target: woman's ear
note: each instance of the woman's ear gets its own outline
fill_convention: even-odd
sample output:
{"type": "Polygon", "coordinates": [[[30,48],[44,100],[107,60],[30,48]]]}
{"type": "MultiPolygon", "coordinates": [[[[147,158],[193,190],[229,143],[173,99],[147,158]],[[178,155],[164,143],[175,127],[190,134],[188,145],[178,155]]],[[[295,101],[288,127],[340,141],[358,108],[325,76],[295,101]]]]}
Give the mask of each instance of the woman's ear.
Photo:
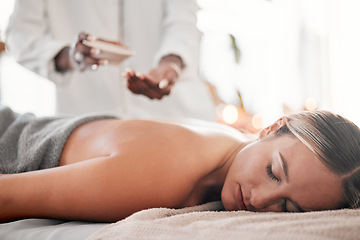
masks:
{"type": "Polygon", "coordinates": [[[287,124],[288,120],[289,119],[285,116],[279,119],[275,122],[269,126],[261,130],[259,134],[259,139],[261,139],[273,132],[277,131],[278,129],[287,124]]]}

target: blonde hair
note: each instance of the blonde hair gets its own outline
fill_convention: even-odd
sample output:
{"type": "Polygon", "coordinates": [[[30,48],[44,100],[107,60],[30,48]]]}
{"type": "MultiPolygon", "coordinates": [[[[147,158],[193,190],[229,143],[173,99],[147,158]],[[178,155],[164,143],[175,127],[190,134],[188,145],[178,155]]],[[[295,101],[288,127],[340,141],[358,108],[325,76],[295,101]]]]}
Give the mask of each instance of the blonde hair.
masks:
{"type": "Polygon", "coordinates": [[[360,207],[360,129],[354,123],[339,115],[326,111],[309,111],[290,115],[286,125],[280,128],[276,134],[291,134],[295,136],[320,158],[331,171],[340,176],[343,181],[344,195],[344,203],[346,207],[356,208],[360,207]]]}

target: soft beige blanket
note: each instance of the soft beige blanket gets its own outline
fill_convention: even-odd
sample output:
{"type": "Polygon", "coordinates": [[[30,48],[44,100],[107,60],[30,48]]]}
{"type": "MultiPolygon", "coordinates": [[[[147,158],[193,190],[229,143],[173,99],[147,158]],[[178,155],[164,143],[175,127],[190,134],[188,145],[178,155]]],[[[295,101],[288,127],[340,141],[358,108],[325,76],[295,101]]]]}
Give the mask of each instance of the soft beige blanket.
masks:
{"type": "Polygon", "coordinates": [[[223,239],[230,240],[234,239],[269,240],[324,240],[332,239],[349,240],[360,239],[360,210],[354,210],[348,209],[316,212],[300,213],[258,213],[242,211],[237,211],[229,212],[216,210],[221,208],[220,202],[215,202],[195,207],[175,210],[176,209],[157,208],[141,211],[119,222],[106,226],[91,236],[88,240],[142,239],[171,240],[180,240],[189,239],[193,240],[212,239],[216,240],[223,239]]]}

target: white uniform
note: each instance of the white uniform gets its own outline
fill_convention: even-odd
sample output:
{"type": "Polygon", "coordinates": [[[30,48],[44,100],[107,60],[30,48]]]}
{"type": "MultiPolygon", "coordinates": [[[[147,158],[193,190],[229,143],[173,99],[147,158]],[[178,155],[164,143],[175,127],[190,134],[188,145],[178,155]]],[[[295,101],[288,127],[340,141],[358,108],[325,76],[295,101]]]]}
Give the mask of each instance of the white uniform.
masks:
{"type": "Polygon", "coordinates": [[[205,83],[199,80],[198,67],[200,33],[196,26],[196,13],[198,9],[196,0],[23,0],[16,0],[14,12],[10,19],[7,31],[7,42],[9,50],[14,54],[18,62],[27,68],[53,81],[57,86],[57,112],[63,114],[80,114],[90,112],[109,112],[127,118],[179,117],[193,117],[208,120],[215,120],[215,107],[205,83]],[[54,57],[64,46],[69,45],[80,31],[84,31],[105,39],[120,41],[129,46],[136,52],[135,56],[128,59],[119,67],[107,66],[101,67],[95,72],[88,70],[84,72],[74,71],[63,74],[56,72],[54,66],[54,57]],[[157,64],[161,57],[170,54],[179,55],[187,66],[170,94],[161,100],[151,100],[144,96],[131,93],[127,88],[125,80],[121,75],[125,68],[132,68],[136,71],[146,73],[157,64]]]}

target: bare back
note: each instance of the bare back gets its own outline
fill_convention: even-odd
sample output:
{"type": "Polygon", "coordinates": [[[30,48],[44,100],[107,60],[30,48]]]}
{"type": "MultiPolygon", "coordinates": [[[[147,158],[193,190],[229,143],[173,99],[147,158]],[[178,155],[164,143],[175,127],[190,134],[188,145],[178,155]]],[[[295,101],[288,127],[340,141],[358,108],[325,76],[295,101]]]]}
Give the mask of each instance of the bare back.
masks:
{"type": "Polygon", "coordinates": [[[222,163],[230,152],[236,148],[246,140],[238,131],[229,127],[223,125],[195,120],[191,120],[180,122],[157,121],[143,120],[130,120],[109,119],[90,122],[79,127],[71,134],[64,148],[59,165],[65,165],[94,158],[107,156],[115,154],[122,156],[123,161],[130,156],[132,158],[137,157],[146,161],[170,161],[181,162],[191,161],[191,165],[199,163],[203,169],[205,164],[215,168],[222,163]]]}
{"type": "MultiPolygon", "coordinates": [[[[123,121],[111,119],[91,122],[81,126],[73,132],[64,148],[60,163],[60,165],[64,165],[95,158],[114,155],[121,168],[133,173],[139,179],[145,179],[150,182],[158,178],[157,187],[165,189],[172,185],[177,187],[169,189],[167,195],[171,194],[176,196],[176,206],[185,206],[200,204],[206,191],[201,186],[221,185],[224,180],[226,173],[226,166],[223,171],[216,172],[216,176],[210,174],[225,165],[228,158],[243,145],[245,139],[237,130],[222,125],[195,120],[186,120],[179,122],[136,120],[123,121]]],[[[155,188],[153,183],[152,188],[155,188]]]]}

